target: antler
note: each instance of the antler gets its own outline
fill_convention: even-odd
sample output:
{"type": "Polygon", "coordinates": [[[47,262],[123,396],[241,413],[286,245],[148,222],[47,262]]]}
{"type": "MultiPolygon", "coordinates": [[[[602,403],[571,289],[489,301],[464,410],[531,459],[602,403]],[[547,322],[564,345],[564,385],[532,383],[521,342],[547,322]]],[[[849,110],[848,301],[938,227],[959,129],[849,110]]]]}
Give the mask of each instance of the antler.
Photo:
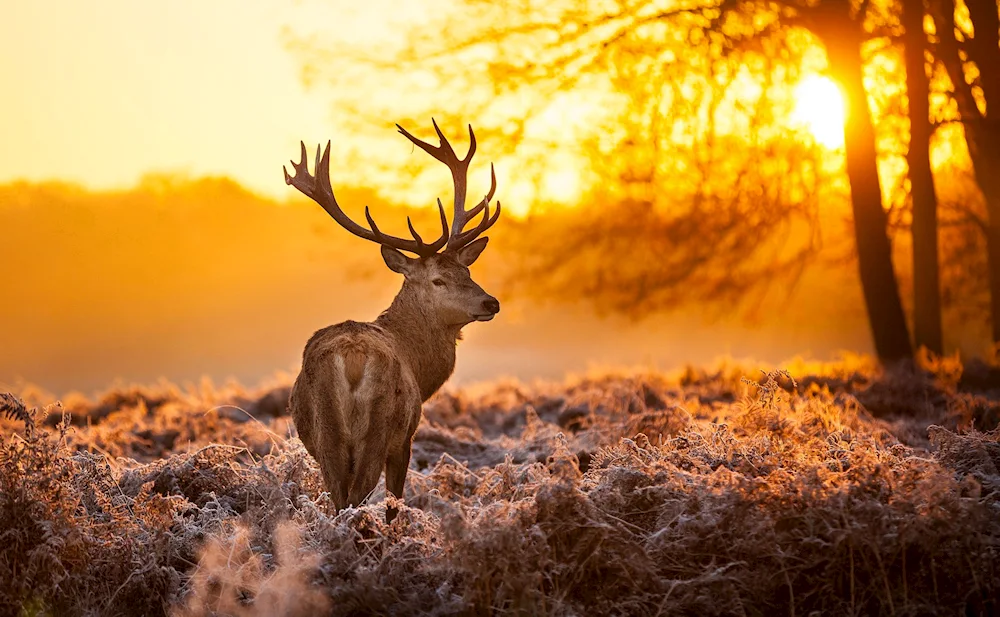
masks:
{"type": "MultiPolygon", "coordinates": [[[[501,210],[500,203],[496,202],[496,209],[491,218],[489,203],[496,191],[496,176],[491,162],[491,187],[482,201],[470,210],[465,210],[468,168],[477,146],[476,139],[470,124],[469,127],[470,145],[466,156],[460,160],[432,117],[432,122],[440,142],[440,146],[433,146],[415,137],[397,123],[397,130],[412,142],[437,160],[445,164],[452,173],[454,188],[454,212],[450,235],[447,241],[446,252],[454,252],[466,246],[491,227],[498,219],[501,210]],[[470,220],[481,211],[484,217],[474,229],[463,231],[470,220]]],[[[441,208],[440,198],[438,203],[441,208]]]]}
{"type": "Polygon", "coordinates": [[[286,184],[291,185],[316,202],[339,224],[354,235],[383,245],[413,253],[423,257],[435,254],[449,241],[448,224],[443,206],[438,199],[442,230],[441,238],[429,244],[425,243],[412,225],[412,221],[407,216],[407,223],[413,240],[396,237],[380,232],[366,205],[365,214],[370,229],[366,229],[356,223],[342,211],[334,195],[329,175],[330,153],[330,141],[321,155],[317,145],[314,177],[308,171],[306,146],[301,142],[301,161],[297,164],[291,161],[295,175],[291,177],[283,166],[286,184]]]}

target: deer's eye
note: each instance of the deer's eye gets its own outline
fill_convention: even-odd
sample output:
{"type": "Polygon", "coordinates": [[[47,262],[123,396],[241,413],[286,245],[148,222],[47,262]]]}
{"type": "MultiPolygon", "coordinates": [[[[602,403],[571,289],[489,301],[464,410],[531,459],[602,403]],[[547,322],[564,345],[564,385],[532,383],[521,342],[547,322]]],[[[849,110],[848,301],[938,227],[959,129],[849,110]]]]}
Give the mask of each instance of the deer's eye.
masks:
{"type": "Polygon", "coordinates": [[[432,279],[432,283],[436,286],[445,286],[446,284],[444,280],[440,278],[432,279]]]}

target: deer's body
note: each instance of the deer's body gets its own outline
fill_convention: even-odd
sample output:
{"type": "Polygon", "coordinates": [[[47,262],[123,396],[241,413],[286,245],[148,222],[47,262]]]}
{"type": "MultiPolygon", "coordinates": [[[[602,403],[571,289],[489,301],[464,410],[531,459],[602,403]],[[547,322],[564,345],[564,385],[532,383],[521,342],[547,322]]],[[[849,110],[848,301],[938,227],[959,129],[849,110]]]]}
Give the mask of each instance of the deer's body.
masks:
{"type": "MultiPolygon", "coordinates": [[[[383,258],[390,269],[405,276],[404,284],[390,307],[371,323],[348,321],[316,331],[305,347],[301,371],[291,391],[289,408],[303,444],[319,464],[326,485],[337,508],[360,504],[373,491],[384,468],[387,490],[402,499],[413,437],[420,420],[421,406],[453,374],[456,358],[456,346],[462,327],[473,321],[489,321],[499,310],[499,302],[472,281],[468,268],[485,248],[487,238],[475,238],[496,221],[500,206],[491,220],[488,205],[496,183],[479,206],[465,212],[465,173],[476,144],[470,128],[471,148],[465,160],[459,160],[439,130],[442,145],[436,148],[417,140],[401,129],[403,134],[451,168],[455,182],[455,219],[450,235],[442,207],[442,238],[427,246],[413,230],[414,242],[383,235],[368,215],[371,232],[354,224],[341,212],[319,171],[315,178],[307,174],[304,152],[295,177],[286,176],[285,180],[321,204],[340,223],[355,234],[381,243],[383,258]],[[473,230],[462,232],[467,220],[481,210],[485,210],[483,222],[473,230]],[[419,258],[408,258],[396,248],[419,254],[419,258]],[[448,240],[448,249],[437,252],[448,240]]],[[[317,156],[317,170],[328,165],[328,149],[322,160],[317,156]]],[[[396,512],[391,507],[385,516],[391,521],[396,512]]]]}

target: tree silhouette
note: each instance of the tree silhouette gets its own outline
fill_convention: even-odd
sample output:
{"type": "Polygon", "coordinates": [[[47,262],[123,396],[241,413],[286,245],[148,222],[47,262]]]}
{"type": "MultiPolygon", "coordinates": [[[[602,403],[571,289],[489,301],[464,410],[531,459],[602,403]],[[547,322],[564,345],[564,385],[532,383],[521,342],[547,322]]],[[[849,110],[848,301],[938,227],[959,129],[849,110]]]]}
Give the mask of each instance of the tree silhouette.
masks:
{"type": "Polygon", "coordinates": [[[968,19],[961,23],[956,20],[957,7],[953,0],[933,0],[931,10],[937,34],[937,56],[944,66],[952,84],[952,94],[957,104],[976,181],[986,204],[987,217],[979,222],[986,240],[993,340],[1000,343],[1000,114],[996,111],[1000,106],[1000,19],[996,0],[967,0],[968,19]]]}
{"type": "Polygon", "coordinates": [[[862,45],[868,37],[864,24],[869,4],[864,3],[856,10],[848,0],[825,0],[813,6],[801,8],[797,19],[816,34],[825,47],[831,70],[845,92],[847,103],[847,116],[845,122],[845,150],[847,174],[850,182],[860,276],[877,354],[881,360],[893,360],[911,356],[912,350],[892,262],[886,215],[882,205],[882,189],[878,173],[875,140],[863,75],[862,45]]]}
{"type": "Polygon", "coordinates": [[[928,43],[924,30],[925,7],[923,0],[901,0],[901,19],[904,30],[903,34],[907,98],[907,110],[910,134],[907,152],[907,160],[912,210],[913,263],[914,279],[914,339],[917,347],[924,347],[937,354],[943,353],[943,347],[937,210],[938,206],[930,158],[930,142],[933,130],[930,118],[930,88],[925,59],[928,43]]]}

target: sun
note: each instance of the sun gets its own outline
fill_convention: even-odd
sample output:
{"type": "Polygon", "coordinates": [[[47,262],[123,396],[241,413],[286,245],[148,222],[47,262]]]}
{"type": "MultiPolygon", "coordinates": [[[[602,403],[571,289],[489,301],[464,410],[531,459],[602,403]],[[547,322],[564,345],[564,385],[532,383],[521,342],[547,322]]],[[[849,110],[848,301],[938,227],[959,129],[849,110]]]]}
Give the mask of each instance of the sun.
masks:
{"type": "Polygon", "coordinates": [[[811,75],[801,80],[794,88],[795,105],[791,115],[792,122],[795,126],[803,128],[811,133],[816,142],[830,149],[838,149],[844,145],[844,129],[845,109],[844,98],[837,84],[830,78],[818,75],[811,75]]]}

